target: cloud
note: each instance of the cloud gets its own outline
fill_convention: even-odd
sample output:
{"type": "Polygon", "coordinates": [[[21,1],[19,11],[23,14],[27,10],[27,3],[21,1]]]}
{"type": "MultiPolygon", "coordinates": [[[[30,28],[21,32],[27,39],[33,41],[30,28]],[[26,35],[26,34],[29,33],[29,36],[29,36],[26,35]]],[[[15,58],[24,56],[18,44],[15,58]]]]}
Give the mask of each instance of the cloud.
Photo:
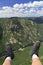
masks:
{"type": "Polygon", "coordinates": [[[3,6],[1,10],[0,8],[0,17],[30,17],[34,16],[32,17],[37,16],[43,16],[43,1],[33,1],[35,2],[23,3],[25,4],[20,3],[22,4],[17,4],[17,3],[12,6],[14,7],[7,6],[3,6]]]}

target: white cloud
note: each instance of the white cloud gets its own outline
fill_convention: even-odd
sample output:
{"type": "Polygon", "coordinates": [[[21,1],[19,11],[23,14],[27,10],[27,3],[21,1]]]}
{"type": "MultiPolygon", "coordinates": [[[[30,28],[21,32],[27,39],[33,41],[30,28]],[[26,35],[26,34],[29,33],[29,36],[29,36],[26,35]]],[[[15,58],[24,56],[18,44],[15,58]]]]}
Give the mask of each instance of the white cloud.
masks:
{"type": "Polygon", "coordinates": [[[12,6],[14,7],[7,6],[3,6],[1,10],[0,11],[0,17],[17,17],[15,16],[20,17],[24,17],[37,16],[42,16],[43,14],[43,1],[33,1],[35,2],[23,3],[25,4],[20,3],[22,4],[17,4],[17,3],[12,6]]]}

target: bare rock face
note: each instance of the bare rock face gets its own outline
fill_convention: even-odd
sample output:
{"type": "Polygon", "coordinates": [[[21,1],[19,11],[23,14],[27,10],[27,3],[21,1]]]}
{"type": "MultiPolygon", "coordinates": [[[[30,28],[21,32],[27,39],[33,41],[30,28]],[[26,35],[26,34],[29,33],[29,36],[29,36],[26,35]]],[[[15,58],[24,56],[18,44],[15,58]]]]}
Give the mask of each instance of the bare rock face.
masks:
{"type": "Polygon", "coordinates": [[[9,42],[13,44],[13,43],[17,43],[18,42],[15,38],[11,37],[9,41],[9,42]]]}

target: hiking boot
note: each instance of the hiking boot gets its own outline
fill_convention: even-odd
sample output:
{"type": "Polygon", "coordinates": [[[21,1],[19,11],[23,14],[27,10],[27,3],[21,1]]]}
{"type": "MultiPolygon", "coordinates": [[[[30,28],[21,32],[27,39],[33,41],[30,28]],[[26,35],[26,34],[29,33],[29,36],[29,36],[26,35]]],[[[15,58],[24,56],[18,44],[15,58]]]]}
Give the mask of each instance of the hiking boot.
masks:
{"type": "Polygon", "coordinates": [[[38,57],[38,53],[40,46],[40,41],[36,41],[33,46],[33,49],[30,54],[32,58],[33,53],[34,55],[35,53],[38,57]]]}
{"type": "Polygon", "coordinates": [[[11,57],[12,60],[14,57],[14,55],[12,49],[12,45],[10,43],[6,45],[6,57],[11,57]]]}

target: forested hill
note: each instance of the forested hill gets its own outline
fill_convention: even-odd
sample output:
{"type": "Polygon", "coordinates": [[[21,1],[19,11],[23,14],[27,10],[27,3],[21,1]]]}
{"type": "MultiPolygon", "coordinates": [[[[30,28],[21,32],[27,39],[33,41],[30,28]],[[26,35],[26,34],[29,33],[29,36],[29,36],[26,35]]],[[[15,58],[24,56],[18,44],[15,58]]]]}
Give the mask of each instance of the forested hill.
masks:
{"type": "Polygon", "coordinates": [[[43,16],[41,17],[32,17],[28,18],[30,19],[37,23],[41,23],[39,24],[43,23],[43,16]]]}
{"type": "MultiPolygon", "coordinates": [[[[38,40],[39,37],[40,37],[40,33],[38,32],[38,30],[37,30],[37,23],[30,19],[29,18],[17,18],[16,16],[15,18],[2,18],[0,19],[0,27],[2,27],[3,30],[3,37],[2,37],[3,39],[2,40],[4,40],[6,43],[7,41],[11,41],[12,43],[17,43],[17,42],[24,43],[25,40],[25,43],[34,42],[35,41],[38,40]],[[13,40],[13,41],[12,40],[13,40]],[[15,41],[15,42],[14,42],[15,41]]],[[[0,30],[1,30],[1,29],[0,30]]]]}

